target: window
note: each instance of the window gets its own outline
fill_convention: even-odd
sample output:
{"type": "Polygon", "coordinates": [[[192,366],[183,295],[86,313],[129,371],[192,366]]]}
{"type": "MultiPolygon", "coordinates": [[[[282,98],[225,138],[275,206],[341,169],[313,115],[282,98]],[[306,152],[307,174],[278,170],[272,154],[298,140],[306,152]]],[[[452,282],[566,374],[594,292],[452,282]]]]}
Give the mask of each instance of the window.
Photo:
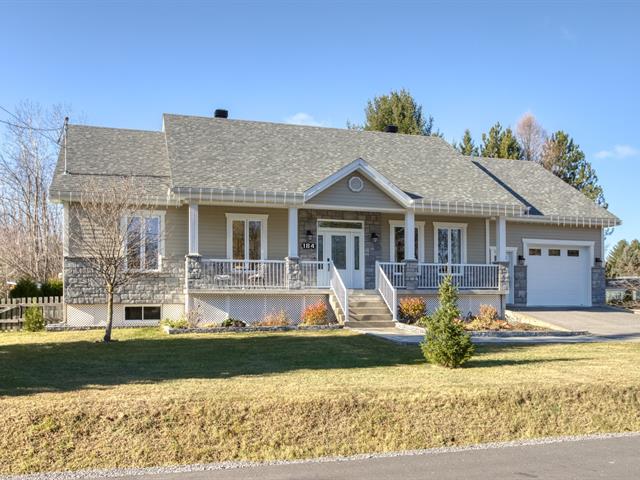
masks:
{"type": "Polygon", "coordinates": [[[529,248],[529,256],[541,256],[542,252],[543,251],[539,248],[529,248]]]}
{"type": "Polygon", "coordinates": [[[548,256],[554,256],[558,257],[561,256],[561,250],[559,249],[549,249],[548,252],[548,256]]]}
{"type": "MultiPolygon", "coordinates": [[[[390,220],[390,253],[389,257],[391,262],[403,262],[405,259],[405,252],[404,221],[390,220]]],[[[415,222],[416,226],[414,239],[415,253],[419,262],[424,262],[424,222],[415,222]]]]}
{"type": "Polygon", "coordinates": [[[231,259],[244,260],[258,260],[265,259],[267,255],[266,241],[267,215],[227,214],[227,257],[231,259]]]}
{"type": "Polygon", "coordinates": [[[162,216],[159,214],[142,214],[129,217],[124,220],[125,226],[127,233],[126,238],[127,268],[134,270],[160,270],[161,244],[161,230],[162,216]]]}
{"type": "Polygon", "coordinates": [[[434,244],[435,250],[434,255],[436,263],[457,264],[461,264],[466,262],[466,224],[448,224],[434,223],[434,244]]]}
{"type": "Polygon", "coordinates": [[[359,221],[349,222],[351,221],[327,220],[319,220],[318,223],[318,228],[324,228],[347,229],[363,229],[363,223],[359,221]]]}
{"type": "Polygon", "coordinates": [[[161,318],[161,306],[125,306],[125,320],[129,321],[160,320],[161,318]]]}
{"type": "Polygon", "coordinates": [[[571,249],[567,251],[567,256],[572,257],[578,257],[580,256],[580,252],[579,250],[571,249]]]}

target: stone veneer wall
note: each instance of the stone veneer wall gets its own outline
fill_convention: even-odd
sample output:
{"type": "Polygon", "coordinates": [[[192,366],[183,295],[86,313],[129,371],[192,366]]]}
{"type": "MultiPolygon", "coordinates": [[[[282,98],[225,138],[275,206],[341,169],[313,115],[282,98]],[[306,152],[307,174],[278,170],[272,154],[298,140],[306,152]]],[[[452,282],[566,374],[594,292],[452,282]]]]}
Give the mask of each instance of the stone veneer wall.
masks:
{"type": "MultiPolygon", "coordinates": [[[[381,255],[382,249],[380,240],[382,236],[381,217],[381,213],[369,212],[362,212],[331,210],[323,210],[299,209],[298,220],[298,239],[300,243],[306,241],[306,232],[310,230],[317,240],[317,219],[342,220],[356,220],[364,222],[364,247],[365,269],[365,289],[371,289],[375,288],[375,262],[381,259],[381,255]],[[371,234],[375,232],[379,240],[375,243],[371,241],[371,234]]],[[[305,250],[300,247],[299,252],[300,260],[317,260],[317,250],[305,250]]]]}
{"type": "Polygon", "coordinates": [[[605,268],[601,266],[594,266],[591,270],[591,287],[592,305],[604,305],[606,302],[606,283],[605,268]]]}
{"type": "Polygon", "coordinates": [[[526,306],[527,302],[527,265],[515,265],[514,268],[514,304],[520,306],[526,306]]]}
{"type": "MultiPolygon", "coordinates": [[[[113,303],[163,304],[161,303],[176,304],[184,303],[185,265],[185,260],[183,256],[177,257],[166,257],[162,259],[162,272],[146,272],[135,278],[125,287],[116,292],[113,303]]],[[[98,280],[82,258],[64,257],[64,301],[69,304],[106,304],[106,296],[103,288],[98,280]]]]}

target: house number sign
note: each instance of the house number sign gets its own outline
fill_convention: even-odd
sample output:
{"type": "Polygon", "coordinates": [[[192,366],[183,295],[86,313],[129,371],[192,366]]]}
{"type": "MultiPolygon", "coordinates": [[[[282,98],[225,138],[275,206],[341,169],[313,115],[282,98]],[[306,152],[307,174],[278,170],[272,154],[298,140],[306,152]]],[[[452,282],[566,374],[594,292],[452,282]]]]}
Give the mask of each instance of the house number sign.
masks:
{"type": "Polygon", "coordinates": [[[308,250],[306,249],[312,249],[312,250],[316,248],[316,243],[314,242],[303,242],[301,243],[302,249],[308,250]]]}

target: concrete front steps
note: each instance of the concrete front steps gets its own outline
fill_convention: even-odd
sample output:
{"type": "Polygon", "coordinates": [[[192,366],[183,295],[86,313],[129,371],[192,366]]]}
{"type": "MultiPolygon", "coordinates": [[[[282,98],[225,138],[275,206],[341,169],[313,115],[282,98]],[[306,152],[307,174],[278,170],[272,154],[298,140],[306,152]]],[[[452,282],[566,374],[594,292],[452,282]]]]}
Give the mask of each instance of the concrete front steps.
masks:
{"type": "Polygon", "coordinates": [[[357,329],[378,328],[393,328],[395,325],[391,313],[384,301],[376,290],[351,290],[349,293],[349,317],[345,323],[345,327],[357,329]]]}

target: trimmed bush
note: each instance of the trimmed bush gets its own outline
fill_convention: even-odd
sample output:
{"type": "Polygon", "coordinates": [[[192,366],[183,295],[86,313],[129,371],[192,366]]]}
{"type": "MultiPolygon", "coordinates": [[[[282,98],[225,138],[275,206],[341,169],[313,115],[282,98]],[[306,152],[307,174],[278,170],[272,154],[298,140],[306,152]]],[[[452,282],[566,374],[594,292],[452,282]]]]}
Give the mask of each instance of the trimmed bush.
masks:
{"type": "Polygon", "coordinates": [[[409,297],[407,298],[402,298],[399,303],[399,313],[400,319],[403,323],[414,324],[418,322],[418,320],[425,316],[426,306],[425,300],[420,297],[409,297]]]}
{"type": "Polygon", "coordinates": [[[32,279],[24,278],[19,280],[15,286],[11,289],[10,294],[10,298],[22,298],[37,297],[41,296],[41,292],[36,283],[32,279]]]}
{"type": "Polygon", "coordinates": [[[24,321],[23,326],[24,330],[31,332],[41,331],[45,329],[45,322],[41,307],[31,306],[26,309],[24,316],[24,321]]]}
{"type": "Polygon", "coordinates": [[[244,327],[247,325],[244,321],[236,319],[230,318],[225,320],[221,323],[221,326],[226,328],[235,327],[244,327]]]}
{"type": "Polygon", "coordinates": [[[307,306],[304,310],[302,317],[302,325],[328,325],[328,311],[327,306],[325,302],[319,302],[312,305],[307,306]]]}
{"type": "Polygon", "coordinates": [[[439,289],[440,305],[433,315],[423,322],[426,329],[425,339],[421,346],[423,354],[428,362],[450,368],[456,368],[461,366],[470,359],[474,352],[474,347],[469,336],[463,328],[457,303],[458,296],[457,289],[452,283],[451,276],[446,276],[439,289]]]}
{"type": "Polygon", "coordinates": [[[181,329],[183,328],[187,328],[190,326],[189,323],[185,317],[182,317],[178,319],[166,319],[162,320],[161,325],[162,326],[167,326],[171,328],[181,329]]]}
{"type": "Polygon", "coordinates": [[[289,318],[284,310],[280,310],[280,312],[274,312],[265,316],[262,321],[255,324],[258,326],[287,326],[291,323],[289,318]]]}

